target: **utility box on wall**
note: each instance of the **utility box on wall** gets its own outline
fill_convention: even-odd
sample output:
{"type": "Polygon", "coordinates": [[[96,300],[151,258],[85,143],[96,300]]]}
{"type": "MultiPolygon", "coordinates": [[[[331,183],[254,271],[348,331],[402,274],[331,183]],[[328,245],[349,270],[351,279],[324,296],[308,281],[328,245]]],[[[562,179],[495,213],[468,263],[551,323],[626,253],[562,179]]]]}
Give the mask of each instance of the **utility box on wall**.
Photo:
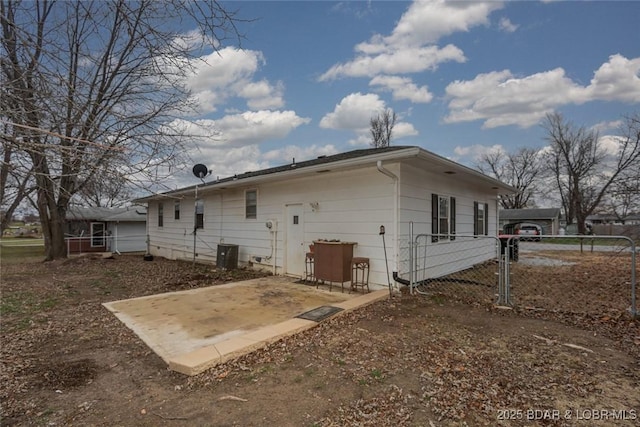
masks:
{"type": "Polygon", "coordinates": [[[233,270],[238,268],[238,252],[239,246],[235,244],[218,244],[217,248],[216,267],[220,269],[229,270],[233,270]]]}

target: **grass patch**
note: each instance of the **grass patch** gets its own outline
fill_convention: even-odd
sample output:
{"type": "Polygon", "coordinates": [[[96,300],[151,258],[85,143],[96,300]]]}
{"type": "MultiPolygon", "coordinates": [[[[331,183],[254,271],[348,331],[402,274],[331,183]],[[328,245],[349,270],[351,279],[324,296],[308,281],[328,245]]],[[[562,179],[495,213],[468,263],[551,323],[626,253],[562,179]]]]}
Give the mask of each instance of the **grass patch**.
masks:
{"type": "Polygon", "coordinates": [[[32,315],[49,310],[57,306],[59,301],[54,298],[50,297],[40,300],[33,294],[26,292],[21,292],[3,296],[0,300],[0,317],[11,316],[20,316],[15,326],[19,329],[26,329],[32,322],[32,315]]]}
{"type": "MultiPolygon", "coordinates": [[[[0,244],[0,259],[3,263],[8,262],[14,263],[27,261],[30,258],[38,258],[43,259],[45,255],[44,244],[40,245],[33,245],[25,246],[23,241],[16,242],[16,240],[8,241],[4,238],[0,244]],[[17,244],[22,243],[23,245],[17,244]]],[[[28,242],[33,244],[33,241],[28,242]]]]}
{"type": "Polygon", "coordinates": [[[17,294],[13,294],[15,295],[3,296],[0,302],[0,316],[12,315],[19,314],[23,313],[24,309],[24,298],[17,294]]]}
{"type": "Polygon", "coordinates": [[[377,380],[382,380],[384,376],[381,370],[377,369],[373,369],[370,374],[372,378],[376,379],[377,380]]]}

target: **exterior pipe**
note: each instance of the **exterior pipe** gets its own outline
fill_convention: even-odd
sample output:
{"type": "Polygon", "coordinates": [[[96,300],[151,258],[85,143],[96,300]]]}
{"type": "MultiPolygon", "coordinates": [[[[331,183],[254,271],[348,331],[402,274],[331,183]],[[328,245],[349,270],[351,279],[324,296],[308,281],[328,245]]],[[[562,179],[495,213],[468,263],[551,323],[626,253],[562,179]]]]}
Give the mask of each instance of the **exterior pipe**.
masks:
{"type": "Polygon", "coordinates": [[[277,266],[276,262],[277,258],[277,229],[271,232],[272,236],[272,274],[275,276],[277,272],[277,266]]]}
{"type": "MultiPolygon", "coordinates": [[[[397,271],[398,267],[398,262],[399,242],[398,233],[399,227],[398,223],[399,195],[399,177],[384,167],[381,160],[378,160],[376,165],[379,172],[387,176],[393,180],[394,184],[394,198],[393,221],[394,238],[395,242],[394,249],[395,254],[394,257],[394,263],[395,265],[394,270],[397,271]]],[[[389,280],[389,277],[386,278],[389,280]]],[[[397,290],[397,284],[396,287],[397,290]]]]}

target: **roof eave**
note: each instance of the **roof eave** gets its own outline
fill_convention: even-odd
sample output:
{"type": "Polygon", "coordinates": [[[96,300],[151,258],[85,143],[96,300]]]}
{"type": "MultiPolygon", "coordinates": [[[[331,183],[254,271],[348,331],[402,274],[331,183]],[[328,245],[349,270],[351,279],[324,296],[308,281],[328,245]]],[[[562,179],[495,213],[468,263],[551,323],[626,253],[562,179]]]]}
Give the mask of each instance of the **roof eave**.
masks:
{"type": "MultiPolygon", "coordinates": [[[[291,164],[291,168],[288,170],[262,175],[258,175],[234,180],[223,180],[210,182],[203,185],[197,185],[199,191],[203,193],[207,193],[239,187],[245,187],[265,182],[269,182],[293,178],[317,173],[329,170],[341,170],[350,168],[356,166],[364,166],[377,163],[377,161],[400,160],[411,157],[417,156],[421,150],[419,147],[410,147],[405,149],[340,160],[328,163],[323,163],[297,168],[296,164],[291,164]]],[[[134,200],[137,203],[146,203],[150,201],[165,198],[181,198],[193,195],[195,191],[196,185],[164,193],[152,195],[134,200]]]]}
{"type": "Polygon", "coordinates": [[[516,188],[494,178],[484,174],[481,172],[473,169],[431,152],[424,150],[420,150],[420,158],[429,161],[438,163],[453,172],[458,172],[472,176],[485,182],[490,185],[492,190],[495,190],[499,194],[511,194],[519,192],[516,188]]]}
{"type": "Polygon", "coordinates": [[[231,188],[252,186],[256,184],[294,178],[330,170],[341,170],[359,166],[365,166],[377,163],[379,161],[399,161],[411,158],[417,158],[439,163],[451,170],[471,175],[486,182],[498,194],[511,194],[517,192],[515,188],[482,173],[417,147],[408,147],[403,149],[340,160],[326,163],[321,163],[297,168],[296,164],[291,164],[289,170],[232,179],[226,178],[222,180],[206,183],[202,185],[195,185],[164,193],[152,195],[133,200],[137,203],[146,203],[150,201],[165,198],[180,199],[194,194],[196,189],[204,194],[231,188]]]}

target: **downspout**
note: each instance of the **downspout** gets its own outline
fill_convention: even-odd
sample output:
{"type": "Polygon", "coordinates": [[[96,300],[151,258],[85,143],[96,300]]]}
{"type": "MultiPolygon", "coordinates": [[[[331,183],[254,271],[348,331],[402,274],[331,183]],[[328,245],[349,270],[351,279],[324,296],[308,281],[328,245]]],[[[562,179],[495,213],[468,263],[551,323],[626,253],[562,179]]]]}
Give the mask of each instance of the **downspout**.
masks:
{"type": "Polygon", "coordinates": [[[275,230],[271,232],[272,236],[272,275],[276,277],[277,270],[277,266],[276,262],[277,258],[277,227],[278,226],[274,225],[275,230]]]}
{"type": "Polygon", "coordinates": [[[496,207],[495,205],[496,218],[495,222],[496,228],[496,236],[498,235],[500,228],[499,210],[500,204],[500,195],[498,194],[496,198],[496,207]]]}
{"type": "MultiPolygon", "coordinates": [[[[393,220],[393,230],[395,243],[394,246],[394,266],[393,270],[397,272],[398,268],[399,238],[398,236],[399,226],[398,221],[399,211],[399,177],[384,167],[381,160],[378,160],[376,165],[379,172],[391,178],[394,182],[394,197],[393,220]]],[[[388,277],[387,280],[391,280],[388,277]]]]}

